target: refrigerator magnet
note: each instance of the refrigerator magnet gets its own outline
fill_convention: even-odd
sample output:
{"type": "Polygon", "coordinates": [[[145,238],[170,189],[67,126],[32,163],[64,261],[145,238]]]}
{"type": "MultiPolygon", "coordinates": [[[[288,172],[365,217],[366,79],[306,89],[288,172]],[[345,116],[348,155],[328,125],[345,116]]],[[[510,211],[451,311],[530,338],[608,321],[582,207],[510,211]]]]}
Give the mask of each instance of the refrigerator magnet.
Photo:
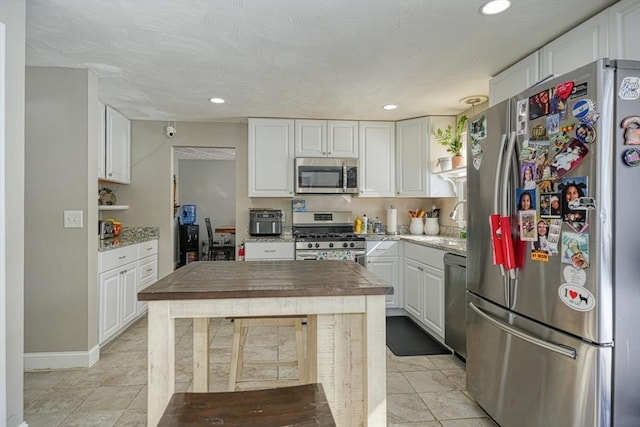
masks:
{"type": "Polygon", "coordinates": [[[566,266],[563,271],[563,277],[566,282],[573,285],[582,287],[586,282],[586,273],[584,269],[576,268],[572,266],[566,266]]]}
{"type": "Polygon", "coordinates": [[[583,161],[585,156],[588,154],[589,150],[585,144],[575,139],[574,139],[555,155],[550,164],[550,166],[555,167],[557,172],[557,177],[561,177],[571,170],[575,168],[583,161]]]}
{"type": "Polygon", "coordinates": [[[544,90],[528,98],[529,104],[529,119],[534,120],[540,117],[545,116],[549,114],[551,109],[549,95],[549,90],[544,90]]]}
{"type": "Polygon", "coordinates": [[[482,156],[481,155],[477,155],[479,156],[474,157],[472,162],[475,169],[478,171],[481,165],[482,156]]]}
{"type": "Polygon", "coordinates": [[[621,127],[624,128],[624,145],[640,145],[640,116],[630,116],[621,121],[621,127]]]}
{"type": "Polygon", "coordinates": [[[591,311],[595,306],[595,298],[586,288],[574,285],[569,283],[565,283],[559,287],[558,292],[561,301],[570,308],[579,311],[591,311]]]}
{"type": "Polygon", "coordinates": [[[590,99],[586,98],[580,100],[575,103],[572,110],[574,117],[584,123],[595,124],[600,117],[600,113],[596,110],[596,106],[594,101],[590,99]]]}
{"type": "Polygon", "coordinates": [[[595,141],[596,136],[596,132],[593,126],[585,123],[581,123],[577,128],[575,132],[576,139],[583,143],[591,143],[595,141]]]}
{"type": "Polygon", "coordinates": [[[589,266],[588,257],[589,257],[588,234],[583,234],[568,232],[562,233],[562,263],[569,264],[576,268],[584,269],[589,266]]]}
{"type": "Polygon", "coordinates": [[[546,119],[546,123],[547,133],[548,135],[557,134],[559,131],[559,126],[560,118],[559,114],[550,114],[546,119]]]}
{"type": "Polygon", "coordinates": [[[525,241],[529,241],[533,242],[537,240],[538,235],[536,227],[536,210],[523,210],[518,212],[519,216],[520,240],[525,241]]]}
{"type": "Polygon", "coordinates": [[[629,76],[622,79],[618,91],[618,97],[622,100],[636,100],[640,98],[640,77],[633,76],[629,76]]]}
{"type": "Polygon", "coordinates": [[[623,160],[628,166],[635,167],[639,165],[640,165],[640,150],[639,150],[635,148],[631,148],[631,149],[626,150],[623,155],[623,160]]]}
{"type": "Polygon", "coordinates": [[[571,95],[575,85],[573,81],[567,81],[557,85],[555,88],[555,93],[560,99],[565,100],[571,95]]]}

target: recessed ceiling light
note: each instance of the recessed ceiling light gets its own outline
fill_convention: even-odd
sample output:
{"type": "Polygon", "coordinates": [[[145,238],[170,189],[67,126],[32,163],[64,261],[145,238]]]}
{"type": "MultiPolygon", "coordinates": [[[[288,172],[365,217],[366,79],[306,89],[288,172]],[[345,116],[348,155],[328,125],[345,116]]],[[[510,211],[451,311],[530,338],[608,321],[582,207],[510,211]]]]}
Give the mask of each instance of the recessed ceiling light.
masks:
{"type": "Polygon", "coordinates": [[[225,100],[221,98],[211,98],[208,100],[212,103],[217,104],[221,104],[225,102],[225,100]]]}
{"type": "Polygon", "coordinates": [[[493,15],[501,13],[505,11],[510,7],[511,3],[509,0],[491,0],[483,5],[480,10],[483,15],[493,15]]]}
{"type": "Polygon", "coordinates": [[[393,110],[397,108],[397,105],[391,104],[387,104],[389,105],[385,105],[384,104],[383,109],[388,110],[393,110]]]}

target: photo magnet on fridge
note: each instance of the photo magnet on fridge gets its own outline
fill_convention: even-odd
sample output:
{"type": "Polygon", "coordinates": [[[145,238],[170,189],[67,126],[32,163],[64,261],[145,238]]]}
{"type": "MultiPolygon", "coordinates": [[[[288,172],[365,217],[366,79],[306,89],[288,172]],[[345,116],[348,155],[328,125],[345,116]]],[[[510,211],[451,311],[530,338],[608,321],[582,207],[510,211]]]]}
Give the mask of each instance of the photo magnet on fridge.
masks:
{"type": "Polygon", "coordinates": [[[583,161],[589,150],[585,144],[575,139],[574,139],[555,155],[549,165],[556,168],[557,176],[559,178],[578,166],[583,161]]]}

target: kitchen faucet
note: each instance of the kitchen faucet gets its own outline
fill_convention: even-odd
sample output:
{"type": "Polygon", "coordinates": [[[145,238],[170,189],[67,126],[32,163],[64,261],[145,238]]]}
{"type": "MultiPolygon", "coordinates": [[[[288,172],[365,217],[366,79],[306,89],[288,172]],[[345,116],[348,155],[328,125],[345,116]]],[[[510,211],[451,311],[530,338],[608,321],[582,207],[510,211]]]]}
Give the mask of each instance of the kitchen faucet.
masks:
{"type": "Polygon", "coordinates": [[[450,219],[454,220],[460,224],[462,228],[466,222],[466,217],[465,219],[463,214],[461,219],[459,214],[458,213],[458,209],[460,205],[465,204],[466,206],[466,198],[465,200],[461,200],[456,203],[453,208],[449,216],[450,219]]]}

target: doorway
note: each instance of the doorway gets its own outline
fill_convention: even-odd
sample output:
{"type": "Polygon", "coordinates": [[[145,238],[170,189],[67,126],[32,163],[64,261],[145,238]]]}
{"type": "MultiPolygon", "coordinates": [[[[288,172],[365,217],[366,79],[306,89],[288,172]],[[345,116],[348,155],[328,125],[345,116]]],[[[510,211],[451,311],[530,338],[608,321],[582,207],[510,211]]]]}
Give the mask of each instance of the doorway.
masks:
{"type": "MultiPolygon", "coordinates": [[[[236,187],[235,183],[236,157],[235,148],[207,147],[174,147],[175,195],[176,211],[174,219],[174,239],[175,245],[174,260],[176,267],[182,265],[181,260],[209,259],[213,253],[212,248],[220,249],[235,246],[236,187]],[[181,247],[191,252],[188,257],[181,253],[180,237],[183,211],[185,205],[195,205],[195,221],[187,234],[190,242],[181,247]],[[209,217],[211,226],[211,239],[204,219],[209,217]],[[193,242],[194,233],[197,237],[197,242],[193,242]]],[[[232,250],[228,257],[235,254],[232,250]]]]}

